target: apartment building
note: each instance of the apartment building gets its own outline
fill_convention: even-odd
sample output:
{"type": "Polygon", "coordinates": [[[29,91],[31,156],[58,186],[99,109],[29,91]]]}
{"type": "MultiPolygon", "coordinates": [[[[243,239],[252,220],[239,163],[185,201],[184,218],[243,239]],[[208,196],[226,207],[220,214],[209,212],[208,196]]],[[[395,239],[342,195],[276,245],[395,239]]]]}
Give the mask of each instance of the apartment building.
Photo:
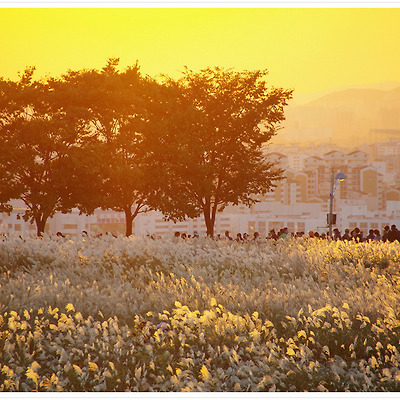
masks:
{"type": "MultiPolygon", "coordinates": [[[[355,149],[340,149],[336,146],[325,146],[302,148],[296,145],[294,149],[288,148],[286,155],[284,146],[277,147],[280,151],[273,151],[266,156],[284,170],[284,179],[278,182],[274,190],[258,197],[259,202],[249,208],[243,205],[229,206],[221,213],[217,215],[215,229],[216,234],[226,231],[251,233],[256,231],[265,236],[271,228],[278,229],[287,226],[290,232],[314,230],[326,231],[326,215],[328,211],[332,172],[344,172],[347,178],[337,186],[334,202],[334,211],[337,215],[337,227],[342,230],[346,228],[358,226],[363,230],[373,228],[381,229],[384,225],[394,223],[400,227],[400,149],[400,140],[389,140],[388,143],[363,146],[363,150],[355,149]],[[293,163],[293,156],[301,151],[301,157],[296,158],[302,162],[293,163]]],[[[93,235],[112,231],[116,235],[125,233],[125,214],[97,209],[92,216],[79,215],[79,210],[75,209],[69,214],[58,213],[46,224],[46,232],[53,234],[60,232],[70,235],[80,235],[84,230],[93,235]]],[[[134,220],[133,231],[134,235],[168,235],[178,231],[190,234],[197,230],[202,236],[206,234],[205,222],[202,217],[174,223],[165,219],[162,214],[155,212],[141,214],[134,220]]],[[[36,227],[17,216],[24,211],[24,203],[15,200],[12,215],[0,214],[0,232],[27,235],[36,234],[36,227]]]]}

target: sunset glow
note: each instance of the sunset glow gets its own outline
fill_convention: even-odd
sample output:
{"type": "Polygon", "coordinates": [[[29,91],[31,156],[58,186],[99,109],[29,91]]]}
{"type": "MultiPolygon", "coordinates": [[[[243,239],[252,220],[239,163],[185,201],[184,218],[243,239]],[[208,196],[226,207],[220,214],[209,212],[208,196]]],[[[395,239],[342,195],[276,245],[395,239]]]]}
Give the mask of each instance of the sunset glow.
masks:
{"type": "Polygon", "coordinates": [[[400,81],[400,9],[392,8],[170,8],[2,8],[0,30],[0,76],[13,79],[27,66],[37,66],[37,76],[59,75],[70,69],[101,68],[109,57],[120,57],[122,67],[134,64],[138,60],[143,72],[152,76],[162,73],[177,77],[185,65],[194,70],[210,66],[217,66],[238,69],[268,69],[270,73],[270,83],[276,86],[295,89],[297,93],[317,92],[339,86],[374,83],[391,80],[400,81]]]}

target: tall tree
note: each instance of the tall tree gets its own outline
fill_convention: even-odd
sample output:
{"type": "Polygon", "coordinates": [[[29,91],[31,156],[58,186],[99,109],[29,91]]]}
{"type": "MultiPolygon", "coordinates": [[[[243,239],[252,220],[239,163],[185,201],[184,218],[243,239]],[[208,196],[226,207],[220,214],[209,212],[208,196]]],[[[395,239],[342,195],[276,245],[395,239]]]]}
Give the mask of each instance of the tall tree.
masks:
{"type": "Polygon", "coordinates": [[[79,117],[83,121],[87,139],[84,145],[85,150],[91,155],[91,162],[86,165],[85,174],[93,176],[92,184],[85,187],[84,192],[90,193],[90,197],[83,194],[79,206],[82,211],[90,213],[98,207],[124,212],[126,223],[126,235],[131,236],[134,217],[151,209],[146,202],[146,196],[152,185],[151,170],[143,167],[141,145],[146,124],[149,124],[147,107],[153,100],[152,94],[157,87],[156,83],[148,77],[141,75],[138,64],[121,71],[118,69],[119,59],[111,58],[101,71],[95,70],[70,71],[58,80],[54,80],[52,84],[67,112],[79,117]]]}
{"type": "Polygon", "coordinates": [[[67,184],[69,177],[69,151],[76,143],[76,129],[74,121],[66,117],[62,110],[53,108],[51,98],[52,94],[45,82],[33,81],[34,68],[28,68],[21,76],[19,82],[1,81],[3,96],[0,129],[0,135],[2,143],[2,150],[0,154],[0,203],[6,211],[11,211],[10,200],[15,199],[22,199],[26,206],[26,210],[21,216],[27,221],[35,222],[38,236],[43,234],[47,220],[57,211],[68,212],[73,207],[71,189],[67,184]]]}
{"type": "Polygon", "coordinates": [[[181,93],[174,112],[167,116],[164,125],[165,129],[160,131],[156,147],[154,144],[153,163],[162,175],[157,196],[153,197],[154,205],[170,218],[179,219],[204,215],[208,236],[213,236],[216,214],[230,204],[240,204],[250,205],[258,201],[256,196],[272,189],[283,172],[265,160],[263,147],[277,131],[280,123],[284,118],[284,108],[292,95],[292,91],[279,88],[269,88],[266,79],[268,72],[264,70],[236,72],[219,68],[208,68],[196,73],[186,68],[182,78],[177,81],[169,80],[169,86],[178,88],[181,93]]]}

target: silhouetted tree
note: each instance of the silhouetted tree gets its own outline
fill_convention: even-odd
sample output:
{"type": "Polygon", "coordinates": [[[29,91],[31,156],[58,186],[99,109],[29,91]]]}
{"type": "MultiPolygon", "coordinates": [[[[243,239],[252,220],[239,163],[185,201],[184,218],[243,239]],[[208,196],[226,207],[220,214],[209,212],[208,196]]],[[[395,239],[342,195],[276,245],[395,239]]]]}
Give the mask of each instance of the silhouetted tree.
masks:
{"type": "Polygon", "coordinates": [[[52,93],[46,83],[33,80],[34,68],[27,68],[18,82],[1,80],[2,97],[0,125],[1,150],[0,155],[0,203],[3,209],[9,212],[13,209],[8,202],[13,199],[22,199],[26,206],[26,211],[22,213],[23,220],[35,222],[38,236],[44,232],[46,221],[57,211],[69,212],[73,206],[71,188],[68,184],[69,178],[69,151],[76,143],[77,136],[75,122],[67,118],[61,109],[52,107],[52,93]]]}
{"type": "MultiPolygon", "coordinates": [[[[82,195],[78,207],[86,213],[92,213],[96,207],[124,212],[126,221],[126,236],[132,235],[133,219],[140,213],[150,210],[146,202],[147,193],[152,189],[152,170],[146,168],[142,160],[143,156],[141,145],[146,127],[149,123],[147,109],[158,86],[153,79],[141,75],[138,64],[121,71],[117,70],[119,59],[111,58],[101,71],[93,70],[70,71],[58,80],[54,80],[52,84],[58,95],[60,105],[64,104],[66,112],[82,119],[86,138],[83,148],[87,155],[87,162],[83,173],[90,179],[83,179],[82,195]]],[[[77,186],[82,185],[77,181],[77,186]]]]}
{"type": "Polygon", "coordinates": [[[262,194],[274,187],[274,182],[280,179],[282,171],[264,158],[263,147],[276,133],[280,123],[284,118],[284,108],[292,95],[292,90],[268,88],[266,80],[267,71],[249,71],[235,72],[218,68],[208,68],[196,73],[186,68],[182,78],[177,81],[169,80],[167,84],[181,93],[175,97],[175,108],[159,122],[166,128],[160,130],[153,156],[155,168],[161,172],[158,193],[152,199],[154,207],[159,209],[171,219],[180,219],[204,215],[208,235],[213,237],[216,214],[230,204],[241,204],[250,205],[257,201],[255,195],[262,194]]]}

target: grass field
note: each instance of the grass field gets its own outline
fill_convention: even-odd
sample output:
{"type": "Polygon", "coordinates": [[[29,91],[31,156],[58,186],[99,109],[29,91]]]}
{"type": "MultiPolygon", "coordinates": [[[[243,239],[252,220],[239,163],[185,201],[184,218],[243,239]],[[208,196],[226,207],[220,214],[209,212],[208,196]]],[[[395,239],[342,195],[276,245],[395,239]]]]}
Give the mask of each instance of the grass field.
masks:
{"type": "Polygon", "coordinates": [[[207,239],[184,240],[113,237],[91,239],[30,239],[10,238],[0,242],[0,391],[341,391],[400,391],[400,247],[398,243],[362,243],[334,242],[304,238],[245,244],[207,239]]]}

